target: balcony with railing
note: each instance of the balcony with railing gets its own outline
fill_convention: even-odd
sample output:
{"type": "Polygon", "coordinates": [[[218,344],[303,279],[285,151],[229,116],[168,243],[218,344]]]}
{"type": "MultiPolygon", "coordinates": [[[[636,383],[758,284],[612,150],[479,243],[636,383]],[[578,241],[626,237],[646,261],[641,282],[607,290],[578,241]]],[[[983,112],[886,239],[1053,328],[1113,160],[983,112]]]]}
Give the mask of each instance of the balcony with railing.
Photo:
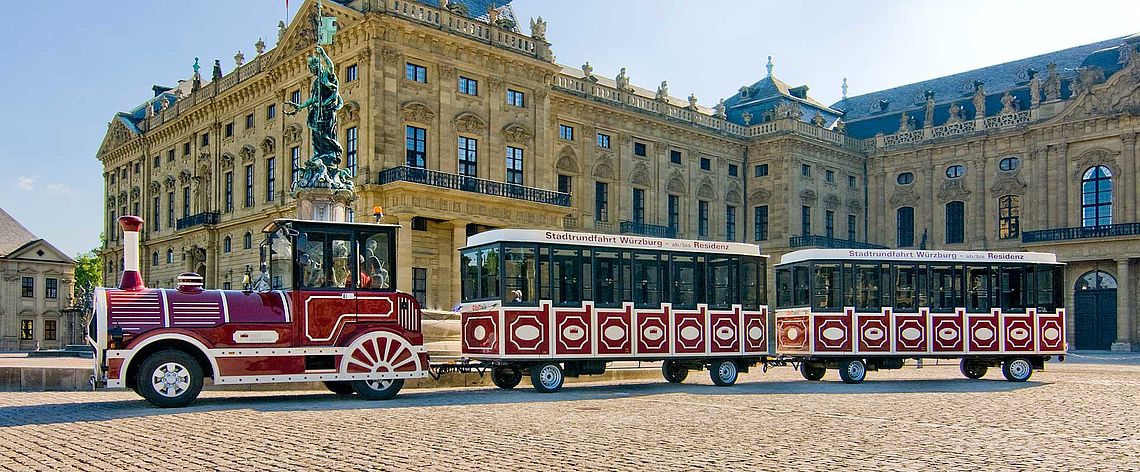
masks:
{"type": "Polygon", "coordinates": [[[562,206],[566,207],[570,206],[570,194],[527,186],[447,173],[409,166],[400,166],[383,170],[379,174],[379,184],[383,185],[396,182],[407,182],[427,185],[442,188],[517,199],[531,202],[562,206]]]}
{"type": "Polygon", "coordinates": [[[799,236],[792,236],[789,241],[789,246],[793,248],[807,248],[812,247],[819,248],[842,249],[886,249],[886,246],[851,240],[825,236],[826,235],[803,235],[799,236]]]}
{"type": "Polygon", "coordinates": [[[176,221],[176,230],[182,230],[204,225],[214,225],[218,224],[220,215],[218,212],[204,212],[181,218],[176,221]]]}
{"type": "Polygon", "coordinates": [[[619,231],[623,234],[634,234],[655,237],[673,238],[676,237],[676,229],[668,226],[655,225],[632,221],[622,221],[619,225],[619,231]]]}
{"type": "Polygon", "coordinates": [[[1124,223],[1120,224],[1080,227],[1058,228],[1023,232],[1022,237],[1023,243],[1032,243],[1086,239],[1131,236],[1140,236],[1140,223],[1124,223]]]}

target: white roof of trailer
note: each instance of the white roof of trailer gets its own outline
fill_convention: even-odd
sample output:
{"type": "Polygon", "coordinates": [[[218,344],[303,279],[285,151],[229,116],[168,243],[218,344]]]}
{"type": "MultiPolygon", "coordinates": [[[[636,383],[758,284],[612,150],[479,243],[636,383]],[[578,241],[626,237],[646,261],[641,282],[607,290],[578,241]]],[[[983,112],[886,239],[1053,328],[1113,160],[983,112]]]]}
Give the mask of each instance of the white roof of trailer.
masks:
{"type": "Polygon", "coordinates": [[[585,233],[550,230],[506,229],[494,229],[468,237],[467,248],[497,242],[525,242],[605,248],[640,249],[757,256],[768,257],[761,254],[758,245],[730,242],[690,240],[648,237],[632,235],[585,233]]]}
{"type": "Polygon", "coordinates": [[[1022,263],[1035,263],[1058,264],[1056,257],[1053,253],[1027,252],[967,251],[923,250],[888,249],[808,249],[791,252],[782,256],[778,265],[788,264],[811,260],[889,261],[945,262],[1022,263]]]}

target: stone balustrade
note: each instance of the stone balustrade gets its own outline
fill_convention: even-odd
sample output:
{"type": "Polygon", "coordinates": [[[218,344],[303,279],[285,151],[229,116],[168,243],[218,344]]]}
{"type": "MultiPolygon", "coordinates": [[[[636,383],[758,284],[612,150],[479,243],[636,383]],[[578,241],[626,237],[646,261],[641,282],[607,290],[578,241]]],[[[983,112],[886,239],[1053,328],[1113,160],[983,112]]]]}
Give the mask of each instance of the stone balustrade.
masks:
{"type": "Polygon", "coordinates": [[[1026,125],[1039,118],[1037,107],[1029,110],[1001,114],[980,119],[960,121],[922,129],[902,132],[889,135],[882,135],[866,140],[865,149],[870,150],[888,148],[919,143],[930,140],[979,132],[1006,129],[1026,125]]]}
{"type": "Polygon", "coordinates": [[[512,50],[525,55],[539,57],[536,41],[530,37],[519,34],[485,22],[458,15],[446,10],[434,8],[417,2],[406,0],[388,0],[385,8],[388,13],[413,21],[425,24],[486,43],[512,50]]]}

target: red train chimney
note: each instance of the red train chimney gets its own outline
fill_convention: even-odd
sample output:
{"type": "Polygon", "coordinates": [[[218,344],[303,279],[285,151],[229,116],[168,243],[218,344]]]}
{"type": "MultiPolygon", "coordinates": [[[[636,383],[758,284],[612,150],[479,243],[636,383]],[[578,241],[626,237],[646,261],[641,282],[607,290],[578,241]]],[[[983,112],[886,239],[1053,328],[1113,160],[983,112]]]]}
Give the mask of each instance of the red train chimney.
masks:
{"type": "Polygon", "coordinates": [[[123,242],[124,246],[124,271],[119,286],[121,290],[136,291],[145,289],[139,268],[139,232],[144,222],[141,217],[130,215],[125,215],[120,217],[118,221],[124,232],[123,242]]]}

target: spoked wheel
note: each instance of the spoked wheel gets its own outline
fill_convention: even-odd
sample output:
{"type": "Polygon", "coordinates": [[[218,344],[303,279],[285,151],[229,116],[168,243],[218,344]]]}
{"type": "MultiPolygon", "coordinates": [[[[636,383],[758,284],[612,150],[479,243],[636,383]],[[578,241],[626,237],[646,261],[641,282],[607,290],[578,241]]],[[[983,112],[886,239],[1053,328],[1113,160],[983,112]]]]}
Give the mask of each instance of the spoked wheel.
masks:
{"type": "Polygon", "coordinates": [[[324,384],[329,391],[337,395],[345,396],[354,394],[354,392],[350,381],[325,381],[324,384]]]}
{"type": "Polygon", "coordinates": [[[860,383],[865,379],[866,371],[866,365],[864,361],[860,359],[846,359],[841,361],[839,371],[841,379],[846,383],[851,384],[856,384],[860,383]]]}
{"type": "Polygon", "coordinates": [[[988,367],[980,361],[972,359],[962,359],[960,363],[960,369],[962,374],[969,379],[979,379],[987,373],[988,367]]]}
{"type": "Polygon", "coordinates": [[[540,393],[552,393],[560,390],[564,382],[564,375],[560,364],[549,362],[535,366],[530,369],[531,382],[534,389],[540,393]]]}
{"type": "Polygon", "coordinates": [[[804,379],[811,381],[819,381],[826,374],[826,368],[822,365],[807,363],[809,362],[801,362],[799,370],[804,379]]]}
{"type": "Polygon", "coordinates": [[[521,370],[516,366],[495,366],[491,372],[491,378],[493,382],[498,388],[505,389],[512,389],[520,383],[522,376],[521,370]]]}
{"type": "Polygon", "coordinates": [[[662,375],[669,383],[681,383],[687,378],[688,368],[684,365],[677,361],[667,360],[662,363],[662,375]]]}
{"type": "Polygon", "coordinates": [[[404,379],[379,379],[375,380],[350,381],[351,389],[361,397],[369,401],[393,399],[398,393],[404,384],[404,379]]]}
{"type": "Polygon", "coordinates": [[[1033,369],[1032,365],[1028,359],[1024,358],[1011,358],[1004,361],[1002,365],[1002,373],[1007,380],[1013,382],[1023,382],[1027,380],[1031,377],[1033,369]]]}
{"type": "Polygon", "coordinates": [[[139,368],[136,385],[137,392],[152,405],[165,408],[187,406],[195,400],[202,389],[203,375],[201,367],[192,356],[182,351],[172,350],[163,350],[155,353],[146,358],[139,368]]]}
{"type": "Polygon", "coordinates": [[[730,360],[724,360],[714,363],[710,368],[710,377],[713,383],[718,386],[730,386],[734,384],[738,377],[738,368],[734,361],[730,360]]]}

